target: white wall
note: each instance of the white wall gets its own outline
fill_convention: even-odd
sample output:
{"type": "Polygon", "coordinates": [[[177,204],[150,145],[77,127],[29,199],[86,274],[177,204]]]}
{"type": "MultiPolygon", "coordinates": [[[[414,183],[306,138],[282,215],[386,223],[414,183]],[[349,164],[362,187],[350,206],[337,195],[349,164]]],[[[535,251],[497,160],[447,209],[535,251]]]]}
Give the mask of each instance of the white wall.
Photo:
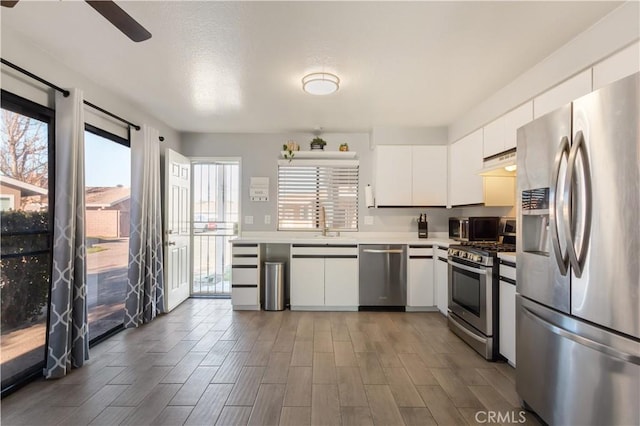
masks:
{"type": "MultiPolygon", "coordinates": [[[[5,27],[2,31],[1,49],[3,58],[62,88],[77,88],[83,90],[85,100],[90,102],[125,119],[138,125],[147,124],[159,130],[165,141],[161,146],[162,150],[169,148],[180,151],[181,144],[179,133],[154,117],[146,113],[137,105],[129,100],[116,95],[113,91],[100,85],[89,78],[69,68],[48,53],[20,35],[5,27]]],[[[3,65],[1,76],[1,85],[3,89],[51,108],[54,103],[54,91],[31,79],[3,65]]],[[[110,132],[126,137],[126,128],[120,123],[88,107],[85,109],[87,122],[110,132]]]]}
{"type": "MultiPolygon", "coordinates": [[[[322,135],[329,143],[327,149],[334,150],[340,142],[348,142],[352,151],[358,151],[360,162],[360,182],[362,192],[367,184],[373,181],[373,147],[382,144],[412,144],[417,142],[435,144],[455,141],[488,123],[505,113],[630,45],[640,39],[640,4],[636,2],[627,2],[541,62],[451,124],[448,128],[402,128],[374,127],[370,134],[357,133],[327,134],[322,135]]],[[[309,134],[183,134],[183,154],[190,156],[231,156],[243,158],[243,170],[242,203],[243,215],[254,215],[254,225],[242,225],[244,231],[274,231],[277,227],[277,210],[276,195],[278,154],[282,144],[291,139],[296,140],[304,149],[308,149],[306,143],[313,136],[309,134]],[[250,202],[248,196],[248,181],[251,176],[268,176],[271,180],[271,201],[267,203],[250,202]],[[264,225],[264,217],[267,213],[272,219],[271,225],[264,225]]],[[[458,209],[369,209],[364,206],[364,197],[361,193],[359,230],[364,231],[390,231],[403,232],[416,231],[415,218],[421,213],[428,213],[430,232],[447,232],[447,217],[483,215],[514,216],[514,208],[500,208],[472,207],[458,209]],[[363,225],[365,215],[374,217],[374,226],[363,225]]]]}
{"type": "Polygon", "coordinates": [[[631,1],[625,3],[542,61],[527,71],[503,88],[465,114],[449,126],[449,142],[453,142],[490,122],[503,114],[595,64],[640,39],[640,2],[631,1]]]}
{"type": "Polygon", "coordinates": [[[440,145],[445,144],[447,140],[448,130],[447,126],[435,127],[407,127],[385,126],[374,126],[371,132],[370,146],[373,149],[378,145],[440,145]]]}
{"type": "MultiPolygon", "coordinates": [[[[277,231],[277,163],[282,146],[289,140],[293,140],[300,144],[302,150],[309,150],[309,142],[314,136],[310,134],[246,134],[182,133],[182,154],[192,157],[241,157],[241,207],[243,216],[252,215],[255,222],[251,225],[243,223],[241,230],[246,231],[277,231]],[[254,202],[249,199],[249,183],[251,177],[270,177],[270,202],[254,202]],[[264,215],[271,215],[271,225],[264,224],[264,215]]],[[[428,214],[430,232],[447,232],[448,217],[458,215],[461,211],[454,209],[368,209],[364,202],[364,189],[368,183],[373,183],[373,160],[374,152],[369,149],[369,133],[323,133],[322,136],[328,143],[325,149],[336,151],[341,143],[348,143],[351,151],[357,152],[360,165],[359,230],[367,232],[417,232],[416,218],[422,213],[428,214]],[[374,225],[364,225],[364,215],[374,216],[374,225]]]]}

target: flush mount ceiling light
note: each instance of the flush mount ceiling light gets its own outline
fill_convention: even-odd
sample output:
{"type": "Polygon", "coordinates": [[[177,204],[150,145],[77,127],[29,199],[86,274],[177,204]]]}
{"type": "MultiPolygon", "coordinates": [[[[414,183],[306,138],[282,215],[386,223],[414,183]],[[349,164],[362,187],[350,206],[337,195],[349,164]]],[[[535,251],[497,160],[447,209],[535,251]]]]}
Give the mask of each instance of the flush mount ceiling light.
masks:
{"type": "Polygon", "coordinates": [[[509,172],[512,172],[517,170],[517,165],[507,165],[509,166],[505,166],[504,169],[509,172]]]}
{"type": "Polygon", "coordinates": [[[308,93],[314,95],[327,95],[336,92],[339,87],[340,79],[334,74],[322,72],[312,73],[307,75],[302,78],[303,90],[308,93]]]}

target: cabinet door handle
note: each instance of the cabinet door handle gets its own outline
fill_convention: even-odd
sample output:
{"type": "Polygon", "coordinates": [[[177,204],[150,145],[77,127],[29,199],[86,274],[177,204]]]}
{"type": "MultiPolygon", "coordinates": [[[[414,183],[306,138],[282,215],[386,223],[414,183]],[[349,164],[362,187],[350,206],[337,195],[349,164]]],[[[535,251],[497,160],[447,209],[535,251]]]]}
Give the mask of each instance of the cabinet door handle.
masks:
{"type": "Polygon", "coordinates": [[[381,253],[402,254],[404,251],[401,249],[389,249],[385,250],[381,249],[363,249],[363,252],[368,253],[381,253]]]}

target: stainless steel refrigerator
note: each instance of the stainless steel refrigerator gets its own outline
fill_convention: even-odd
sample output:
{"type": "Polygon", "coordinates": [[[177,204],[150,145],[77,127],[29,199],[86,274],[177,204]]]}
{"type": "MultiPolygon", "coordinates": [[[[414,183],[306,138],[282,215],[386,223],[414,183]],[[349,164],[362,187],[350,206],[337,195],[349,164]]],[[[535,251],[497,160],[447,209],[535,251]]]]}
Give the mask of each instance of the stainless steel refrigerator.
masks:
{"type": "Polygon", "coordinates": [[[640,421],[640,126],[639,118],[640,77],[638,73],[583,97],[520,128],[517,149],[518,225],[517,256],[516,386],[520,398],[547,423],[554,425],[639,425],[640,421]]]}

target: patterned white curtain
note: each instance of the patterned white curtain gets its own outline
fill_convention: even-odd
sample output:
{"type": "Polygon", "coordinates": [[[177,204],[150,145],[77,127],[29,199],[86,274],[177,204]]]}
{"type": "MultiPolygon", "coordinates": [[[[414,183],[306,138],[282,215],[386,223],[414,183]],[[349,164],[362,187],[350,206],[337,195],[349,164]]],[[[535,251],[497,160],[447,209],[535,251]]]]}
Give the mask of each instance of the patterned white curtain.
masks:
{"type": "Polygon", "coordinates": [[[84,115],[83,92],[74,88],[66,98],[60,93],[56,93],[55,152],[55,194],[54,217],[54,243],[51,300],[49,313],[50,321],[46,365],[44,373],[46,378],[57,378],[65,376],[72,367],[81,367],[88,358],[88,313],[86,292],[85,233],[84,223],[85,207],[84,191],[85,187],[84,160],[84,115]]]}
{"type": "Polygon", "coordinates": [[[143,124],[141,131],[132,131],[131,142],[132,184],[131,192],[130,235],[128,283],[125,305],[125,317],[124,324],[126,328],[137,327],[154,319],[157,314],[164,312],[163,266],[160,183],[159,131],[143,124]]]}

